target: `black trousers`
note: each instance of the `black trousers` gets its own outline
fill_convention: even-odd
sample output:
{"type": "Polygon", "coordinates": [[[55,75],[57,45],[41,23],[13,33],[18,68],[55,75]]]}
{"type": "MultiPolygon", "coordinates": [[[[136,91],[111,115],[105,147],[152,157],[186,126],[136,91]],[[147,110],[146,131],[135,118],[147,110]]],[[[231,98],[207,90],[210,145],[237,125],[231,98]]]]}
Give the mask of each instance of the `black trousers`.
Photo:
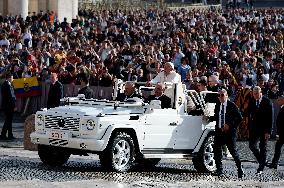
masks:
{"type": "Polygon", "coordinates": [[[8,131],[8,137],[12,137],[13,136],[12,129],[12,123],[14,112],[12,111],[4,111],[5,119],[5,121],[2,129],[1,136],[6,136],[6,135],[8,131]]]}
{"type": "Polygon", "coordinates": [[[226,132],[228,133],[223,132],[219,129],[217,129],[216,132],[214,140],[214,157],[217,169],[217,171],[221,171],[223,170],[222,161],[222,146],[225,145],[226,145],[234,160],[238,169],[241,169],[241,163],[236,147],[236,142],[237,136],[235,131],[233,132],[226,132]]]}
{"type": "Polygon", "coordinates": [[[277,165],[279,161],[281,153],[281,149],[284,143],[284,136],[281,135],[279,138],[279,140],[277,140],[275,147],[275,151],[274,156],[272,161],[272,165],[273,164],[277,165]]]}
{"type": "Polygon", "coordinates": [[[252,152],[256,158],[259,164],[259,170],[263,170],[265,166],[266,162],[267,152],[267,140],[265,138],[265,134],[263,133],[251,133],[249,136],[249,147],[252,152]],[[257,148],[257,144],[259,140],[259,149],[257,148]]]}

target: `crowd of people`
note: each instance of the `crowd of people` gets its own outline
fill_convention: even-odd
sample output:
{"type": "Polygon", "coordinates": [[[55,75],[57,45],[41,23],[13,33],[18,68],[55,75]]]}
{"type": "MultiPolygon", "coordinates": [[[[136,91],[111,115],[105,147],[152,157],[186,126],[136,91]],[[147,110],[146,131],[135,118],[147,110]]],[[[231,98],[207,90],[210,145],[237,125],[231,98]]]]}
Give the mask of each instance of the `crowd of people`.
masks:
{"type": "Polygon", "coordinates": [[[30,15],[25,19],[18,16],[0,16],[0,23],[1,34],[0,41],[0,73],[2,74],[8,70],[12,72],[14,79],[25,77],[37,76],[41,82],[50,82],[50,73],[57,73],[59,80],[62,84],[80,84],[80,78],[87,75],[90,86],[111,86],[115,78],[121,79],[125,81],[150,81],[163,70],[165,62],[172,62],[176,71],[188,88],[195,89],[198,82],[203,78],[207,84],[209,75],[217,75],[219,84],[226,85],[230,90],[230,97],[234,96],[238,88],[259,85],[271,100],[284,93],[283,44],[283,32],[284,26],[282,16],[284,10],[272,9],[251,10],[247,9],[229,9],[221,11],[213,10],[203,11],[199,10],[189,11],[184,9],[179,11],[162,10],[112,11],[80,11],[78,18],[69,23],[66,19],[62,23],[55,19],[52,12],[30,15]]]}

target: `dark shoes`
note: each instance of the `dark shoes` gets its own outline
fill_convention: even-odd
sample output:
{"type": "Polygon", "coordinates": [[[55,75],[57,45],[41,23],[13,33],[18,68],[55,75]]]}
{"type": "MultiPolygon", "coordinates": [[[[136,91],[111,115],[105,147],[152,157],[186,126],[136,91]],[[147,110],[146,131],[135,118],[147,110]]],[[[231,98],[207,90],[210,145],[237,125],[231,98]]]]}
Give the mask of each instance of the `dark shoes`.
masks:
{"type": "Polygon", "coordinates": [[[261,175],[263,173],[263,169],[262,168],[258,168],[256,174],[257,175],[261,175]]]}
{"type": "Polygon", "coordinates": [[[15,140],[17,138],[13,136],[10,136],[6,139],[9,140],[15,140]]]}
{"type": "Polygon", "coordinates": [[[2,135],[0,135],[0,140],[7,140],[8,138],[6,136],[2,135]]]}
{"type": "Polygon", "coordinates": [[[274,163],[270,163],[272,164],[266,165],[270,168],[273,169],[277,169],[278,165],[274,163]]]}
{"type": "Polygon", "coordinates": [[[15,140],[17,138],[13,136],[8,136],[8,137],[1,135],[0,136],[0,140],[15,140]]]}
{"type": "Polygon", "coordinates": [[[238,170],[238,178],[241,178],[239,179],[243,178],[244,174],[243,169],[241,168],[239,169],[238,170]]]}

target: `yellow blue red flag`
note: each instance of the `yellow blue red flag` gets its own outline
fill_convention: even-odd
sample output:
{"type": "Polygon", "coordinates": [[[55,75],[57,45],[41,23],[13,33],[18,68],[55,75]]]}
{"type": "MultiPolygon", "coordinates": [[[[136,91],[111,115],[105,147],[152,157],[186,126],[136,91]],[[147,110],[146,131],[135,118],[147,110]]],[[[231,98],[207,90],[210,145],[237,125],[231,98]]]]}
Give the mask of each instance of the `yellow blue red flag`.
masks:
{"type": "Polygon", "coordinates": [[[31,77],[29,78],[25,78],[15,79],[13,80],[13,84],[15,91],[16,97],[20,98],[23,97],[30,97],[37,96],[41,95],[41,89],[38,82],[37,77],[31,77]]]}

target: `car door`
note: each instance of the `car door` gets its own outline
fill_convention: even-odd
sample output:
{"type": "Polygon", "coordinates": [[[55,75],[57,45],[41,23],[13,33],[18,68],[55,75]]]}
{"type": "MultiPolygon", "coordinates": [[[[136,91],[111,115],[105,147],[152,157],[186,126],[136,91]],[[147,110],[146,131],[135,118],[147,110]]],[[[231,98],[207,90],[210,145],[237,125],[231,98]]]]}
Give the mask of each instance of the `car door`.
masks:
{"type": "Polygon", "coordinates": [[[146,115],[145,119],[144,130],[144,137],[143,146],[142,146],[144,151],[163,151],[167,149],[172,149],[174,143],[173,134],[176,129],[178,124],[177,117],[177,111],[174,109],[153,109],[153,112],[146,115]]]}
{"type": "Polygon", "coordinates": [[[204,129],[204,125],[202,123],[202,116],[201,116],[182,115],[179,119],[179,123],[175,132],[174,133],[173,137],[175,138],[174,149],[177,150],[190,150],[194,149],[199,140],[202,135],[204,129]]]}

